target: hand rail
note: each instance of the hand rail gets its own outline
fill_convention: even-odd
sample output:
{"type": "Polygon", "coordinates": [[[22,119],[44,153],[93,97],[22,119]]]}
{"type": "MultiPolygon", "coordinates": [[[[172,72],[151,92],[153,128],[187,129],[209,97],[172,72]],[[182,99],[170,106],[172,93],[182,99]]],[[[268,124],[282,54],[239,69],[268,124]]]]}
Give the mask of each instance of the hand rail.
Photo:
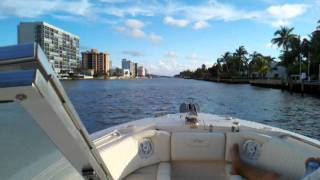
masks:
{"type": "Polygon", "coordinates": [[[320,145],[318,144],[304,139],[290,134],[281,134],[283,135],[279,135],[280,140],[281,139],[288,138],[288,137],[299,141],[315,147],[320,149],[320,145]]]}

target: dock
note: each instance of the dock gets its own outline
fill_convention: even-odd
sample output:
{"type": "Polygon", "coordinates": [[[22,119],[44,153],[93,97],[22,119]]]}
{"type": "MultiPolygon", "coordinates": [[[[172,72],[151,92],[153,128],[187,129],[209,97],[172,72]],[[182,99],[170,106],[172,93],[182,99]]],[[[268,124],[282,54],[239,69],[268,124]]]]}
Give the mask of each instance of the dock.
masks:
{"type": "Polygon", "coordinates": [[[254,86],[265,87],[270,88],[274,88],[284,90],[286,90],[292,93],[294,92],[299,93],[301,93],[301,95],[305,95],[303,94],[306,93],[320,95],[320,81],[313,81],[301,80],[303,81],[297,80],[296,81],[290,80],[250,80],[249,83],[254,86]]]}

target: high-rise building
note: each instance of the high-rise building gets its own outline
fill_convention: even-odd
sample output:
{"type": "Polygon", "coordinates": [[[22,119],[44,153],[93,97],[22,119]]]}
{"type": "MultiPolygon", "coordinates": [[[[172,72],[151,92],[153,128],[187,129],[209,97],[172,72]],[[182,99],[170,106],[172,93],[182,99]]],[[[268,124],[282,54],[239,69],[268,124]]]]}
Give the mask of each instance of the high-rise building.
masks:
{"type": "Polygon", "coordinates": [[[136,75],[135,67],[135,63],[131,61],[126,59],[122,59],[122,68],[123,70],[128,69],[130,71],[130,75],[131,77],[135,77],[136,75]]]}
{"type": "Polygon", "coordinates": [[[106,52],[98,52],[98,50],[97,49],[93,49],[90,51],[82,52],[82,62],[81,67],[82,71],[86,73],[86,74],[95,75],[105,75],[109,76],[110,75],[110,71],[112,64],[112,63],[109,58],[109,54],[106,52]]]}
{"type": "Polygon", "coordinates": [[[135,74],[134,74],[136,78],[138,75],[138,63],[134,63],[135,74]]]}
{"type": "Polygon", "coordinates": [[[76,72],[79,68],[80,63],[79,44],[80,38],[77,36],[72,34],[52,25],[45,22],[21,22],[18,26],[18,44],[25,43],[35,42],[39,44],[45,53],[49,61],[53,66],[56,72],[61,76],[67,76],[71,73],[76,72]]]}
{"type": "Polygon", "coordinates": [[[131,61],[126,59],[122,59],[122,69],[130,69],[130,65],[131,61]]]}
{"type": "Polygon", "coordinates": [[[139,66],[138,69],[138,76],[140,77],[144,77],[146,75],[145,72],[145,68],[143,66],[139,66]]]}
{"type": "Polygon", "coordinates": [[[135,70],[135,63],[131,61],[130,64],[130,71],[131,77],[135,77],[135,73],[136,75],[135,70]]]}

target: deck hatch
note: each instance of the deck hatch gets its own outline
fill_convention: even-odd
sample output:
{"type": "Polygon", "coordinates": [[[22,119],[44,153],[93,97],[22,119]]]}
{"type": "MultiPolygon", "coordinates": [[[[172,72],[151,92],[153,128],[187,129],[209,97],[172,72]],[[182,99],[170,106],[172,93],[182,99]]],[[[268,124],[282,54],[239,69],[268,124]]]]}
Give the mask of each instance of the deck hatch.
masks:
{"type": "MultiPolygon", "coordinates": [[[[44,135],[48,137],[52,143],[78,173],[81,177],[83,170],[91,169],[100,179],[106,179],[108,170],[105,166],[92,141],[90,140],[89,135],[63,88],[54,71],[51,64],[38,44],[28,44],[5,47],[0,47],[0,100],[2,107],[13,103],[22,108],[32,117],[32,122],[37,125],[44,135]]],[[[15,113],[8,114],[7,109],[0,107],[0,115],[10,115],[7,119],[14,117],[15,113]]],[[[0,161],[0,166],[6,166],[2,163],[7,161],[0,161]]],[[[14,121],[7,121],[10,125],[14,121]]],[[[35,141],[37,136],[33,136],[35,141]]],[[[23,157],[23,153],[19,154],[23,157]]],[[[18,108],[13,108],[12,111],[18,108]]],[[[22,115],[21,119],[25,118],[22,115]]],[[[18,127],[13,124],[13,127],[18,127]]],[[[56,168],[52,167],[53,171],[56,168]]],[[[6,126],[1,127],[6,128],[6,126]]]]}

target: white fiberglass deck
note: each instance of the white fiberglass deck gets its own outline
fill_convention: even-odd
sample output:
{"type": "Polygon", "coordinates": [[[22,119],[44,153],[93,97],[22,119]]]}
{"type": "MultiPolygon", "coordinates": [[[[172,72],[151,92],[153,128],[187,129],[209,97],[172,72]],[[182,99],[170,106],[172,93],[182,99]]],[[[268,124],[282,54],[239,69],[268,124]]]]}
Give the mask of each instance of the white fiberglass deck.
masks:
{"type": "Polygon", "coordinates": [[[131,122],[110,128],[96,133],[91,136],[95,144],[111,175],[115,179],[124,179],[128,180],[141,179],[171,179],[175,180],[186,179],[219,179],[242,178],[230,175],[230,162],[229,151],[231,146],[236,143],[241,147],[247,140],[253,141],[261,148],[256,159],[250,159],[242,158],[247,162],[261,168],[271,170],[282,175],[282,179],[300,179],[305,174],[305,160],[310,157],[320,157],[319,141],[315,140],[290,132],[262,124],[208,114],[200,113],[198,117],[200,122],[197,128],[191,128],[185,123],[183,114],[168,115],[156,118],[150,118],[131,122]],[[153,143],[151,156],[145,157],[140,155],[140,148],[141,144],[146,138],[153,143]],[[239,131],[234,131],[235,126],[239,131]]]}

